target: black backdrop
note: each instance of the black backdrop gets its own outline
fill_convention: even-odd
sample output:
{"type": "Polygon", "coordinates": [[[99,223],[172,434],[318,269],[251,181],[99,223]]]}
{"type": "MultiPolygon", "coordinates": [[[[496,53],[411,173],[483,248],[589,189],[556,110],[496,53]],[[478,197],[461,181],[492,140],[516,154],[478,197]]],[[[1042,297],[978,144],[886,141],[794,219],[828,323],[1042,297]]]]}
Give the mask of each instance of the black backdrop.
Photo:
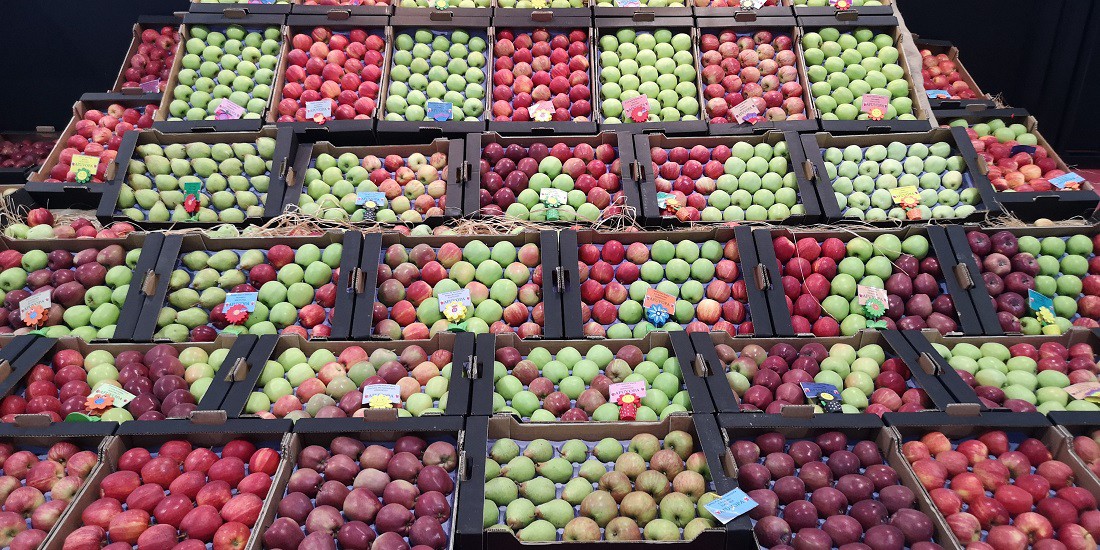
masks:
{"type": "MultiPolygon", "coordinates": [[[[927,38],[953,41],[958,46],[965,64],[985,91],[1002,94],[1007,104],[1028,109],[1040,120],[1042,133],[1053,142],[1068,162],[1100,166],[1100,126],[1092,115],[1100,82],[1097,35],[1086,30],[1100,27],[1100,5],[1074,0],[897,0],[912,32],[927,38]]],[[[44,123],[63,127],[71,116],[71,105],[83,93],[105,91],[115,79],[131,37],[131,27],[139,15],[164,15],[187,8],[187,0],[33,0],[4,3],[0,15],[0,129],[25,130],[44,123]]]]}

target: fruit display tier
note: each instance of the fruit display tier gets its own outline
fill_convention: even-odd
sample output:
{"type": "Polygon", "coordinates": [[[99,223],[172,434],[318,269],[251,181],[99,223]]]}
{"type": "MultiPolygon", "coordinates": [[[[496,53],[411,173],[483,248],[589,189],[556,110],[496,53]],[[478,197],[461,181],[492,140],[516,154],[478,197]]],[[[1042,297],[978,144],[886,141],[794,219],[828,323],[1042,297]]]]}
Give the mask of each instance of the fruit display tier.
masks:
{"type": "Polygon", "coordinates": [[[557,265],[556,258],[544,256],[539,234],[527,233],[519,236],[471,238],[412,238],[390,235],[382,237],[383,251],[376,268],[378,285],[373,310],[373,335],[391,340],[423,340],[456,327],[474,333],[517,333],[521,338],[544,337],[560,333],[560,298],[552,277],[557,265]],[[455,303],[463,306],[461,313],[453,318],[445,317],[444,309],[455,303]]]}
{"type": "Polygon", "coordinates": [[[515,416],[522,422],[592,421],[601,422],[631,421],[654,422],[673,414],[713,412],[709,394],[686,334],[649,333],[642,339],[609,341],[605,343],[546,343],[524,342],[512,335],[496,335],[492,377],[474,381],[473,414],[480,414],[485,406],[491,406],[489,413],[515,416]],[[639,400],[633,416],[611,397],[611,386],[630,384],[639,400]]]}
{"type": "MultiPolygon", "coordinates": [[[[474,458],[473,476],[485,475],[481,491],[463,492],[459,506],[468,522],[459,533],[461,544],[480,539],[490,547],[520,548],[523,543],[599,541],[693,541],[697,544],[725,544],[727,532],[703,506],[728,490],[711,482],[711,473],[728,455],[721,447],[712,416],[672,416],[658,424],[572,425],[568,427],[520,425],[510,418],[478,419],[477,438],[485,440],[485,461],[474,458]]],[[[468,452],[475,429],[467,422],[468,452]]]]}
{"type": "Polygon", "coordinates": [[[604,132],[594,137],[573,136],[554,139],[535,137],[502,137],[493,133],[467,137],[466,159],[473,169],[465,190],[466,214],[478,213],[487,217],[503,216],[510,219],[541,222],[552,221],[555,213],[559,221],[595,223],[604,218],[622,214],[628,207],[639,209],[638,189],[632,175],[623,175],[634,162],[632,136],[622,132],[604,132]],[[562,203],[556,208],[550,208],[555,203],[562,203]]]}
{"type": "Polygon", "coordinates": [[[977,220],[1000,210],[993,188],[979,167],[977,155],[961,127],[917,133],[908,133],[877,136],[835,136],[831,134],[803,135],[803,149],[812,165],[805,176],[815,181],[826,217],[836,221],[852,220],[894,226],[899,222],[923,222],[929,220],[977,220]],[[916,205],[906,204],[906,197],[915,197],[916,205]],[[831,190],[834,200],[829,200],[831,190]]]}
{"type": "Polygon", "coordinates": [[[141,94],[151,102],[159,104],[168,83],[178,50],[180,20],[175,17],[153,16],[141,16],[133,27],[133,37],[118,74],[109,93],[141,94]]]}
{"type": "Polygon", "coordinates": [[[956,377],[948,377],[936,370],[936,364],[929,358],[921,357],[898,331],[868,332],[846,338],[817,338],[808,342],[795,339],[770,339],[742,340],[719,334],[711,335],[710,342],[719,362],[719,376],[707,378],[718,412],[764,412],[781,416],[820,415],[825,412],[818,397],[809,395],[802,384],[826,384],[838,389],[842,413],[870,413],[879,416],[891,412],[917,413],[930,410],[944,410],[958,403],[979,403],[975,396],[954,396],[944,387],[950,382],[952,386],[961,383],[956,377]]]}
{"type": "Polygon", "coordinates": [[[851,543],[893,550],[948,547],[949,530],[926,495],[917,489],[912,471],[900,452],[898,434],[871,415],[827,415],[811,419],[790,419],[754,416],[750,422],[741,414],[723,414],[717,419],[721,435],[732,453],[732,463],[711,471],[715,478],[732,478],[759,505],[731,523],[735,529],[752,529],[758,548],[778,548],[811,544],[817,548],[839,548],[851,543]]]}
{"type": "Polygon", "coordinates": [[[0,184],[12,184],[25,182],[29,171],[39,168],[55,146],[58,136],[53,127],[43,127],[37,132],[0,132],[0,184]]]}
{"type": "Polygon", "coordinates": [[[639,186],[644,217],[650,223],[677,222],[686,223],[703,221],[710,222],[769,221],[788,224],[807,224],[820,220],[821,210],[813,185],[796,173],[804,163],[799,136],[793,133],[768,132],[762,136],[728,137],[668,137],[658,134],[643,134],[634,136],[634,152],[641,169],[639,186]],[[675,205],[670,207],[669,199],[675,199],[675,205]]]}
{"type": "Polygon", "coordinates": [[[754,246],[748,228],[724,228],[715,230],[638,233],[578,232],[576,253],[563,245],[562,265],[571,271],[569,281],[578,281],[579,293],[566,297],[566,334],[582,334],[586,337],[639,338],[654,330],[684,330],[691,332],[725,331],[732,335],[756,334],[765,336],[770,329],[763,278],[757,276],[754,246]]]}
{"type": "MultiPolygon", "coordinates": [[[[793,6],[794,14],[799,17],[816,16],[845,16],[835,5],[835,3],[828,0],[783,0],[783,4],[793,6]]],[[[853,11],[860,16],[869,15],[897,15],[893,0],[852,0],[848,10],[853,11]]]]}
{"type": "Polygon", "coordinates": [[[964,108],[973,106],[996,107],[996,103],[989,94],[983,92],[959,58],[959,50],[951,42],[916,38],[913,43],[919,50],[921,61],[921,72],[924,87],[929,97],[929,104],[935,110],[944,110],[964,108]]]}
{"type": "Polygon", "coordinates": [[[282,212],[286,171],[291,145],[291,130],[267,128],[258,132],[244,133],[224,133],[168,134],[155,131],[128,133],[120,147],[118,175],[104,189],[97,214],[101,221],[125,220],[147,229],[166,228],[178,223],[198,227],[210,227],[221,223],[244,224],[251,222],[261,223],[282,212]],[[189,204],[187,197],[198,196],[198,205],[189,204]]]}
{"type": "Polygon", "coordinates": [[[912,489],[933,502],[939,521],[946,521],[952,536],[945,542],[963,545],[981,541],[995,548],[1027,548],[1044,539],[1055,539],[1068,547],[1089,543],[1097,512],[1096,495],[1100,488],[1096,478],[1073,449],[1072,441],[1065,432],[1050,425],[1045,416],[1035,413],[985,413],[980,419],[937,414],[914,416],[888,415],[887,420],[902,436],[901,452],[916,478],[912,489]]]}
{"type": "Polygon", "coordinates": [[[278,473],[288,470],[287,443],[290,438],[290,421],[223,420],[219,425],[194,425],[185,420],[172,420],[155,423],[127,422],[100,448],[101,464],[92,471],[86,487],[74,501],[75,511],[61,518],[52,534],[59,547],[85,547],[121,543],[132,548],[143,544],[172,545],[185,539],[194,540],[188,544],[196,548],[204,543],[240,547],[262,530],[258,522],[264,504],[278,501],[275,483],[278,473]]]}
{"type": "Polygon", "coordinates": [[[324,219],[355,222],[374,221],[385,223],[435,224],[453,216],[462,209],[462,189],[459,179],[463,164],[464,140],[439,138],[426,145],[336,146],[329,142],[300,142],[296,150],[293,167],[294,180],[288,182],[285,203],[298,206],[302,213],[324,219]],[[380,192],[383,196],[363,194],[380,192]],[[365,206],[372,201],[375,207],[365,206]]]}
{"type": "Polygon", "coordinates": [[[285,15],[246,14],[242,17],[226,18],[219,14],[189,14],[184,17],[178,50],[154,125],[158,129],[168,132],[192,132],[198,129],[214,128],[219,131],[236,132],[258,130],[273,102],[277,71],[283,49],[285,15]],[[227,101],[235,104],[227,108],[221,104],[227,101]]]}
{"type": "MultiPolygon", "coordinates": [[[[221,14],[227,17],[231,17],[237,14],[240,9],[235,2],[230,2],[223,0],[190,0],[189,13],[208,13],[221,14]]],[[[289,14],[300,0],[269,0],[254,6],[248,6],[244,13],[265,14],[289,14]]],[[[336,5],[342,2],[329,2],[336,5]]]]}
{"type": "Polygon", "coordinates": [[[771,237],[772,250],[757,250],[763,261],[774,258],[780,276],[775,293],[782,291],[787,316],[782,315],[783,307],[772,306],[773,324],[784,326],[779,335],[811,334],[824,337],[854,335],[867,328],[914,330],[931,328],[943,334],[961,332],[980,335],[981,331],[967,288],[968,279],[957,272],[954,250],[944,231],[935,227],[854,234],[843,232],[803,232],[784,230],[762,230],[771,237]]]}
{"type": "Polygon", "coordinates": [[[359,417],[370,416],[373,421],[388,411],[372,410],[371,401],[378,393],[370,388],[375,385],[395,385],[399,390],[393,413],[394,418],[448,415],[459,417],[467,414],[470,397],[470,381],[465,367],[474,352],[474,336],[469,334],[444,332],[436,335],[430,340],[406,346],[398,353],[388,344],[380,342],[348,343],[306,341],[292,336],[281,336],[262,365],[252,370],[230,390],[221,408],[234,414],[286,419],[359,417]]]}

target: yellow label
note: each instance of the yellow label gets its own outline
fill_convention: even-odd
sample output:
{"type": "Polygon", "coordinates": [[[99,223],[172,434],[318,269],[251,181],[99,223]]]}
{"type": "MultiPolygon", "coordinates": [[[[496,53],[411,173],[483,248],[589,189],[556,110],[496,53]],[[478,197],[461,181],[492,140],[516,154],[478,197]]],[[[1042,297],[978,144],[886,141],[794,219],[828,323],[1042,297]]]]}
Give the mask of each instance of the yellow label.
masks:
{"type": "Polygon", "coordinates": [[[82,169],[88,170],[93,176],[98,168],[99,158],[93,156],[83,155],[73,155],[71,160],[70,167],[73,172],[76,172],[82,169]]]}
{"type": "Polygon", "coordinates": [[[918,187],[914,186],[906,186],[891,189],[889,190],[895,204],[901,205],[908,197],[916,200],[918,204],[920,199],[918,187]]]}

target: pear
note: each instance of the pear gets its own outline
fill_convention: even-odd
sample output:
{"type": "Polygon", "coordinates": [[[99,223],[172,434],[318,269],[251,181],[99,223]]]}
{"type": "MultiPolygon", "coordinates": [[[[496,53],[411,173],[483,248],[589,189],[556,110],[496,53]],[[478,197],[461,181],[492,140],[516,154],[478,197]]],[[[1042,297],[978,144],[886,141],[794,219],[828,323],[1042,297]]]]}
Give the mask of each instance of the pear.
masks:
{"type": "Polygon", "coordinates": [[[591,458],[582,464],[579,471],[579,476],[591,483],[597,482],[607,471],[606,466],[599,460],[595,458],[591,458]]]}
{"type": "Polygon", "coordinates": [[[574,510],[573,505],[561,499],[554,499],[536,507],[535,514],[539,519],[547,520],[557,528],[564,528],[567,523],[574,518],[574,510]]]}
{"type": "Polygon", "coordinates": [[[573,471],[572,463],[561,457],[556,457],[544,462],[540,463],[536,469],[539,475],[546,477],[555,483],[566,483],[572,477],[573,471]]]}
{"type": "Polygon", "coordinates": [[[519,445],[513,440],[505,438],[496,441],[493,445],[490,450],[489,456],[498,463],[506,463],[520,454],[519,445]]]}
{"type": "Polygon", "coordinates": [[[556,540],[556,530],[553,524],[544,520],[536,520],[526,527],[517,533],[517,538],[522,542],[547,542],[556,540]]]}
{"type": "Polygon", "coordinates": [[[562,457],[572,463],[578,464],[583,462],[586,458],[588,454],[588,449],[586,444],[582,441],[578,439],[573,439],[565,442],[562,446],[560,453],[562,457]]]}
{"type": "Polygon", "coordinates": [[[216,286],[221,275],[218,271],[212,268],[205,268],[196,272],[191,283],[191,287],[201,292],[205,289],[216,286]]]}
{"type": "Polygon", "coordinates": [[[243,160],[245,157],[256,154],[256,147],[249,143],[233,143],[232,148],[234,153],[237,158],[243,160]]]}
{"type": "Polygon", "coordinates": [[[584,498],[593,491],[592,483],[583,478],[574,478],[565,484],[561,494],[561,498],[573,505],[579,505],[584,498]]]}
{"type": "Polygon", "coordinates": [[[609,437],[601,440],[593,450],[593,455],[603,463],[613,462],[623,453],[623,446],[618,440],[609,437]]]}
{"type": "Polygon", "coordinates": [[[170,218],[170,214],[167,208],[163,203],[159,201],[150,208],[147,216],[149,221],[160,222],[167,222],[170,218]]]}
{"type": "Polygon", "coordinates": [[[524,498],[520,498],[508,503],[505,512],[505,523],[514,530],[519,530],[526,527],[535,520],[536,508],[532,502],[524,498]]]}
{"type": "Polygon", "coordinates": [[[547,502],[555,498],[556,494],[556,488],[553,482],[544,477],[536,477],[520,484],[519,489],[521,495],[530,500],[537,505],[547,502]]]}
{"type": "Polygon", "coordinates": [[[275,139],[267,137],[259,137],[256,142],[256,148],[260,156],[266,159],[273,159],[276,143],[275,139]]]}
{"type": "Polygon", "coordinates": [[[200,297],[198,292],[190,288],[183,288],[173,292],[169,296],[169,301],[176,309],[187,309],[199,303],[200,297]]]}
{"type": "Polygon", "coordinates": [[[515,482],[510,479],[503,477],[496,477],[485,482],[485,497],[500,506],[504,506],[513,501],[518,497],[518,488],[515,482]]]}

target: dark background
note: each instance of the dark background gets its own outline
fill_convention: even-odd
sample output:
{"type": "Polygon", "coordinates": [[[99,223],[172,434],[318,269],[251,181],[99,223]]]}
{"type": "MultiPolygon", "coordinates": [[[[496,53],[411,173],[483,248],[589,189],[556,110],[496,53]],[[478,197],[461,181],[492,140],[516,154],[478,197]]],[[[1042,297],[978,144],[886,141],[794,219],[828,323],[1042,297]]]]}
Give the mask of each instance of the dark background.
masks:
{"type": "MultiPolygon", "coordinates": [[[[1028,109],[1040,122],[1040,129],[1069,163],[1095,167],[1100,165],[1100,125],[1094,123],[1093,109],[1100,83],[1099,37],[1087,29],[1100,27],[1100,3],[1074,0],[896,0],[911,31],[925,38],[951,41],[960,49],[963,62],[985,92],[1002,95],[1007,104],[1028,109]]],[[[0,88],[0,130],[27,130],[43,124],[63,127],[71,116],[71,105],[85,92],[104,92],[113,84],[132,36],[132,26],[139,15],[164,15],[187,9],[187,0],[40,0],[27,2],[5,2],[0,22],[0,51],[5,59],[0,63],[5,85],[0,88]]]]}

